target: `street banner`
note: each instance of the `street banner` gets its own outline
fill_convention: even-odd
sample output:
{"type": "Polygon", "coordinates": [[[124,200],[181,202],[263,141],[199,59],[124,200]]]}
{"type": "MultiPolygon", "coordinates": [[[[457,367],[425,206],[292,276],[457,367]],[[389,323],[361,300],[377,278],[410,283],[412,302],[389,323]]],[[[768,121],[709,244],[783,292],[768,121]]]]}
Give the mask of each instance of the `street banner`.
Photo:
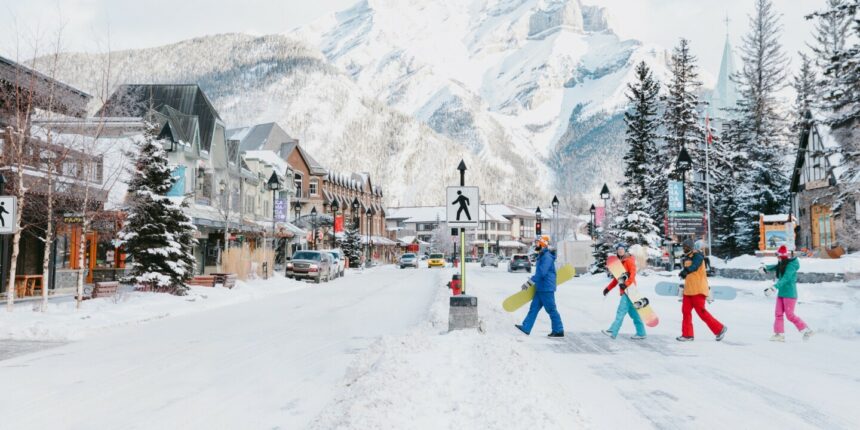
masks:
{"type": "Polygon", "coordinates": [[[286,221],[286,204],[285,200],[281,199],[275,199],[274,205],[275,213],[275,220],[282,222],[286,221]]]}
{"type": "Polygon", "coordinates": [[[684,186],[683,182],[675,180],[669,180],[668,186],[669,198],[669,212],[682,212],[684,209],[684,186]]]}
{"type": "Polygon", "coordinates": [[[343,232],[344,230],[344,220],[343,215],[339,215],[335,217],[334,222],[334,230],[336,233],[343,232]]]}

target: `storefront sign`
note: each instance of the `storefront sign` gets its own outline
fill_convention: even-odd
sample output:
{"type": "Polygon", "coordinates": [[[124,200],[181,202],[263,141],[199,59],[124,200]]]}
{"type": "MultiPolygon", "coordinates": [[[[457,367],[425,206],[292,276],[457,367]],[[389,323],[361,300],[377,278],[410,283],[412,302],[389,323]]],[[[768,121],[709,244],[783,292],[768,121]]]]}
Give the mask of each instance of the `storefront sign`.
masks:
{"type": "Polygon", "coordinates": [[[115,230],[115,222],[112,220],[96,220],[92,222],[91,229],[104,232],[111,232],[115,230]]]}
{"type": "Polygon", "coordinates": [[[79,224],[83,223],[83,214],[77,213],[65,213],[63,216],[63,222],[66,224],[79,224]]]}

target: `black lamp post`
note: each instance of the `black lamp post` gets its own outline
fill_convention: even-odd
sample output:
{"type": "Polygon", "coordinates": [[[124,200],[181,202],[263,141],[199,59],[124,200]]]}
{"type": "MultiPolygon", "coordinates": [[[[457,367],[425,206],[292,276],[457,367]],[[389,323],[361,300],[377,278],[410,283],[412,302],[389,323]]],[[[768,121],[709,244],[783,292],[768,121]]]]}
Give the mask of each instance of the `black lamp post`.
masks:
{"type": "Polygon", "coordinates": [[[316,223],[317,211],[315,205],[311,210],[310,214],[312,218],[312,227],[313,245],[313,249],[317,249],[317,234],[316,230],[317,222],[316,223]]]}
{"type": "Polygon", "coordinates": [[[682,147],[680,152],[676,161],[676,169],[679,173],[681,177],[682,185],[682,212],[686,212],[686,174],[692,167],[692,160],[688,152],[685,147],[682,147]]]}
{"type": "Polygon", "coordinates": [[[354,228],[358,228],[360,232],[359,217],[359,208],[360,204],[357,198],[357,197],[353,199],[352,206],[352,213],[354,228]]]}
{"type": "Polygon", "coordinates": [[[552,235],[553,243],[557,240],[558,219],[558,215],[557,213],[560,202],[558,198],[554,195],[551,203],[553,211],[553,216],[552,235]]]}
{"type": "Polygon", "coordinates": [[[609,189],[605,182],[602,188],[600,194],[601,199],[604,200],[604,229],[608,221],[608,203],[611,197],[609,189]]]}
{"type": "Polygon", "coordinates": [[[536,240],[541,236],[542,232],[542,225],[541,221],[542,221],[541,215],[542,213],[540,208],[539,205],[536,209],[535,213],[536,217],[535,232],[535,240],[536,240]]]}
{"type": "MultiPolygon", "coordinates": [[[[276,225],[276,194],[282,187],[280,179],[274,170],[267,183],[267,188],[272,191],[272,212],[273,216],[272,223],[272,248],[275,255],[277,252],[276,225]]],[[[277,259],[276,255],[273,257],[277,259]]]]}
{"type": "Polygon", "coordinates": [[[332,203],[330,207],[332,212],[333,220],[332,231],[333,229],[332,238],[332,248],[336,248],[336,223],[337,213],[339,209],[339,205],[338,200],[335,199],[332,203]]]}
{"type": "Polygon", "coordinates": [[[366,228],[367,236],[367,250],[366,267],[371,267],[371,262],[372,258],[371,253],[372,251],[370,245],[371,241],[372,225],[372,217],[373,213],[370,207],[366,210],[367,222],[367,230],[366,228]]]}
{"type": "Polygon", "coordinates": [[[592,204],[590,208],[591,220],[590,226],[589,233],[593,241],[595,239],[596,225],[596,208],[594,204],[592,204]]]}

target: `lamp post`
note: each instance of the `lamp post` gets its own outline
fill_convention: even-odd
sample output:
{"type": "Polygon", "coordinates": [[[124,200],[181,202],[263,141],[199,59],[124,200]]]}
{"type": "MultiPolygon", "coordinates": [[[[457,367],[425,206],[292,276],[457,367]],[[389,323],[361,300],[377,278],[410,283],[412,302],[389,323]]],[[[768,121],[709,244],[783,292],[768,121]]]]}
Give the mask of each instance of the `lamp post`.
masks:
{"type": "Polygon", "coordinates": [[[536,220],[535,229],[535,240],[536,240],[541,236],[542,232],[542,216],[541,218],[542,213],[540,207],[538,206],[535,211],[536,220]]]}
{"type": "Polygon", "coordinates": [[[611,197],[609,189],[605,182],[602,188],[600,194],[601,199],[604,200],[604,218],[603,227],[606,228],[607,226],[609,214],[608,211],[608,203],[611,197]]]}
{"type": "Polygon", "coordinates": [[[682,183],[682,212],[686,212],[686,174],[692,167],[692,160],[688,152],[685,147],[682,147],[679,153],[678,157],[676,161],[676,170],[680,175],[682,183]]]}
{"type": "MultiPolygon", "coordinates": [[[[275,203],[276,199],[276,194],[282,187],[280,180],[276,172],[274,170],[267,183],[267,188],[272,191],[272,216],[273,214],[272,223],[272,246],[273,254],[277,254],[276,225],[276,207],[275,203]]],[[[272,256],[276,259],[275,255],[272,256]]]]}
{"type": "Polygon", "coordinates": [[[359,214],[359,208],[360,204],[356,196],[353,201],[351,207],[352,205],[352,212],[353,222],[354,228],[358,228],[360,233],[359,214]]]}
{"type": "Polygon", "coordinates": [[[590,208],[591,220],[589,232],[590,235],[592,240],[596,239],[595,238],[596,228],[596,208],[594,204],[592,204],[590,208]]]}
{"type": "Polygon", "coordinates": [[[315,205],[311,210],[310,214],[312,218],[312,229],[313,245],[313,249],[316,250],[317,248],[317,240],[316,231],[317,221],[316,223],[317,211],[315,205]]]}
{"type": "Polygon", "coordinates": [[[558,215],[557,213],[559,205],[559,199],[554,195],[551,203],[553,211],[552,239],[554,243],[557,241],[558,231],[558,215]]]}
{"type": "Polygon", "coordinates": [[[222,179],[219,183],[219,191],[224,203],[226,203],[224,210],[225,215],[224,236],[224,252],[228,251],[229,237],[228,239],[229,223],[229,212],[230,208],[229,199],[229,195],[227,192],[227,185],[226,180],[222,179]]]}
{"type": "Polygon", "coordinates": [[[331,208],[333,219],[333,224],[332,228],[333,232],[332,237],[332,248],[336,248],[336,232],[337,234],[336,225],[337,213],[339,209],[339,202],[335,199],[330,206],[331,208]]]}
{"type": "Polygon", "coordinates": [[[370,207],[366,210],[367,222],[367,227],[366,231],[367,235],[367,244],[366,242],[367,248],[366,267],[371,267],[371,255],[370,242],[371,238],[370,235],[371,233],[372,211],[370,207]]]}

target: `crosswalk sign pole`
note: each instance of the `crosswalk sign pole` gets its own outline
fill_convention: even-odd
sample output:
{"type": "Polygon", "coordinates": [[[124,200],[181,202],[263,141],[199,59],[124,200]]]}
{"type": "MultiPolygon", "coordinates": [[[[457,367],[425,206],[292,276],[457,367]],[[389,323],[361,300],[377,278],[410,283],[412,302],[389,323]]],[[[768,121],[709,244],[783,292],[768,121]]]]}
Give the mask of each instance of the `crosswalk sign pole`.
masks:
{"type": "Polygon", "coordinates": [[[465,252],[465,231],[464,227],[459,229],[460,248],[460,252],[461,286],[462,294],[466,294],[466,275],[465,252]]]}

